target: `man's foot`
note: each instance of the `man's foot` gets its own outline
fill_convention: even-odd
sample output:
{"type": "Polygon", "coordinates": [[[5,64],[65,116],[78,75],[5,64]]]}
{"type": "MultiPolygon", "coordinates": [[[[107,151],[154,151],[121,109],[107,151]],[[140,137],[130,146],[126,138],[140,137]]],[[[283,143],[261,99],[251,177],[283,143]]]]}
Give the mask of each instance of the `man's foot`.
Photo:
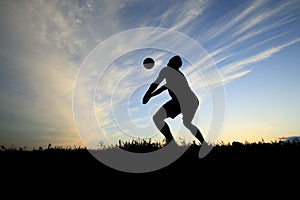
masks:
{"type": "Polygon", "coordinates": [[[211,151],[214,146],[212,144],[208,143],[205,141],[204,140],[202,144],[201,142],[201,146],[198,156],[200,157],[198,158],[203,158],[211,151]]]}

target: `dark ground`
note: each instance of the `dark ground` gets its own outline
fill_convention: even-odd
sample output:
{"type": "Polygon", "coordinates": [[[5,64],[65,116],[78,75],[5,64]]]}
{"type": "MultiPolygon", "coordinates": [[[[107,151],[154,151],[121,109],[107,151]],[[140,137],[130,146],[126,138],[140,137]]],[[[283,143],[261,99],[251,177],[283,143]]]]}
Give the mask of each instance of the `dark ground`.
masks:
{"type": "Polygon", "coordinates": [[[68,192],[72,194],[83,191],[86,193],[92,193],[100,196],[107,193],[113,196],[123,194],[133,195],[137,192],[143,192],[150,196],[157,192],[161,192],[166,195],[172,194],[188,194],[196,192],[199,197],[203,194],[214,196],[217,195],[233,195],[238,191],[245,195],[251,194],[262,193],[266,195],[295,194],[297,190],[299,194],[300,143],[258,143],[248,144],[234,143],[229,145],[216,146],[205,158],[201,159],[197,158],[199,146],[193,146],[182,156],[177,160],[165,168],[153,172],[145,173],[131,173],[121,172],[106,166],[98,161],[85,149],[68,149],[52,148],[43,150],[27,151],[4,149],[0,152],[2,191],[9,190],[6,188],[15,188],[15,191],[19,191],[19,188],[24,189],[32,194],[40,190],[45,191],[49,194],[67,190],[68,187],[72,189],[68,192]],[[110,189],[116,192],[109,192],[110,189]]]}

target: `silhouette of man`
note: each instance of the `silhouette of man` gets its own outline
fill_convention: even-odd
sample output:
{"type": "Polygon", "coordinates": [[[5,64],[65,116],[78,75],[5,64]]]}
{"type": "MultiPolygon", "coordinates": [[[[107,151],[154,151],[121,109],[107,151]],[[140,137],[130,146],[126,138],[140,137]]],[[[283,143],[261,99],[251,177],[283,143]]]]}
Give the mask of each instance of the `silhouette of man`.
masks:
{"type": "Polygon", "coordinates": [[[203,137],[200,131],[192,122],[196,111],[199,105],[199,101],[197,97],[191,89],[185,76],[179,69],[182,65],[182,61],[180,56],[176,55],[170,59],[166,67],[163,68],[154,82],[150,86],[143,98],[143,104],[145,104],[153,97],[167,90],[172,99],[167,102],[154,114],[153,119],[156,126],[165,137],[166,139],[166,143],[170,142],[174,139],[171,133],[170,129],[168,125],[165,121],[169,117],[173,119],[182,112],[182,116],[184,126],[203,144],[205,142],[203,137]],[[165,78],[166,84],[158,88],[159,85],[165,78]]]}

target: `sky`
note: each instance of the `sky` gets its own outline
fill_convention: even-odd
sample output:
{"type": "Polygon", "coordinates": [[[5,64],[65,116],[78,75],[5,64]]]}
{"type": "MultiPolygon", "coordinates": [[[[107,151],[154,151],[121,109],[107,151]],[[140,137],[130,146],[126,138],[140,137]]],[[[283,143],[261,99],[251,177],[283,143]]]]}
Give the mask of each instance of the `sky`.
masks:
{"type": "MultiPolygon", "coordinates": [[[[125,53],[106,65],[107,69],[102,77],[94,77],[98,80],[93,99],[94,112],[99,129],[91,133],[80,133],[74,119],[73,91],[81,68],[92,50],[115,35],[135,28],[154,27],[172,30],[190,37],[202,47],[202,55],[195,55],[190,48],[186,49],[194,60],[194,69],[188,59],[183,58],[184,64],[182,70],[201,101],[197,114],[197,124],[206,138],[212,118],[212,103],[209,86],[224,86],[225,94],[225,117],[218,142],[246,141],[253,142],[264,140],[273,141],[281,137],[300,136],[299,114],[300,108],[300,0],[251,0],[241,1],[235,0],[139,1],[135,0],[65,1],[38,1],[30,0],[20,1],[2,0],[0,5],[0,144],[7,146],[25,146],[29,148],[45,147],[49,144],[61,146],[87,145],[87,139],[97,145],[102,140],[100,130],[112,143],[121,139],[142,138],[163,139],[154,126],[151,117],[163,102],[168,100],[167,94],[151,99],[148,105],[141,105],[141,97],[160,70],[174,53],[159,49],[141,49],[125,53]],[[147,56],[153,57],[157,63],[152,70],[145,70],[140,62],[147,56]],[[216,67],[222,78],[221,82],[216,80],[210,70],[216,67]],[[197,71],[207,78],[197,75],[197,71]],[[148,131],[139,132],[141,128],[148,131]]],[[[181,116],[169,121],[177,141],[194,139],[186,130],[181,129],[181,116]]],[[[117,44],[111,43],[110,49],[93,61],[95,71],[99,70],[99,60],[104,60],[112,54],[111,49],[121,52],[131,47],[125,40],[117,44]]],[[[140,41],[145,38],[140,31],[129,39],[140,41]]],[[[92,119],[82,117],[80,124],[89,127],[92,119]]],[[[163,42],[162,38],[150,38],[152,44],[163,42]]],[[[89,94],[82,92],[82,100],[90,99],[89,94]]],[[[80,109],[75,112],[80,115],[80,109]]]]}

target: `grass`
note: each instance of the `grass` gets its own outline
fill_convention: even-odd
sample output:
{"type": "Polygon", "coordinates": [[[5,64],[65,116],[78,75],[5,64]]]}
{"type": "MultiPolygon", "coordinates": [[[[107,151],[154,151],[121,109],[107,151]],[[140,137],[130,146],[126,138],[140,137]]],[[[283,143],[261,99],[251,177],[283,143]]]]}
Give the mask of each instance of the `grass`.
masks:
{"type": "MultiPolygon", "coordinates": [[[[175,173],[189,169],[188,173],[193,173],[197,174],[198,171],[208,170],[209,171],[216,170],[215,166],[221,166],[232,172],[239,167],[246,169],[258,169],[258,165],[262,169],[276,169],[279,171],[290,170],[297,166],[300,170],[299,158],[300,160],[300,142],[287,143],[281,142],[271,142],[269,143],[262,141],[254,143],[246,143],[234,142],[225,144],[223,143],[215,145],[208,155],[202,159],[198,159],[198,152],[202,146],[195,143],[182,143],[178,148],[189,147],[182,156],[174,162],[162,169],[158,170],[153,173],[175,173]]],[[[47,149],[40,148],[32,150],[28,150],[25,148],[9,147],[1,146],[0,155],[1,166],[9,170],[19,166],[27,167],[28,171],[34,169],[38,166],[42,166],[46,169],[65,169],[69,168],[82,169],[100,169],[103,173],[106,172],[114,174],[118,174],[122,173],[103,164],[93,157],[86,148],[80,147],[69,147],[53,146],[49,144],[47,149]]],[[[106,147],[96,151],[113,151],[118,148],[132,152],[140,153],[153,152],[163,147],[165,143],[142,139],[127,141],[120,141],[118,145],[106,147]]]]}
{"type": "MultiPolygon", "coordinates": [[[[173,188],[185,186],[190,191],[194,190],[196,191],[204,187],[211,188],[216,191],[225,187],[235,190],[248,188],[253,191],[262,189],[266,191],[266,187],[277,188],[287,188],[291,189],[300,177],[298,172],[300,168],[299,160],[300,158],[300,142],[291,143],[277,142],[267,143],[263,141],[255,143],[243,143],[237,142],[217,144],[207,156],[202,159],[198,159],[198,152],[201,147],[195,143],[188,144],[183,142],[179,145],[189,145],[187,151],[177,160],[165,167],[152,172],[144,173],[127,173],[116,170],[100,162],[92,156],[86,148],[78,147],[65,147],[48,145],[46,149],[40,148],[29,150],[25,148],[9,147],[1,146],[0,155],[0,169],[2,173],[1,180],[5,186],[23,187],[28,186],[29,190],[35,190],[39,185],[43,188],[48,187],[53,193],[53,187],[65,188],[66,186],[75,187],[87,187],[89,192],[104,192],[103,185],[108,185],[114,188],[118,187],[128,188],[130,192],[135,191],[139,188],[147,193],[150,186],[162,191],[166,190],[167,185],[173,185],[173,188]],[[95,187],[92,191],[89,187],[95,187]]],[[[130,141],[120,141],[118,145],[106,147],[99,151],[112,151],[117,148],[121,148],[127,151],[144,153],[147,152],[152,152],[164,147],[164,143],[150,140],[139,139],[130,141]]],[[[184,189],[178,189],[179,194],[184,189]]]]}
{"type": "MultiPolygon", "coordinates": [[[[238,153],[253,151],[253,153],[258,152],[268,152],[273,151],[275,152],[285,150],[289,150],[296,151],[300,150],[300,142],[296,141],[292,142],[284,142],[280,141],[266,142],[262,141],[256,142],[251,143],[247,141],[243,143],[235,141],[231,143],[225,143],[221,142],[218,144],[214,145],[213,151],[217,151],[219,153],[228,151],[238,153]]],[[[164,147],[166,142],[154,141],[150,139],[136,139],[125,141],[120,140],[118,144],[109,146],[103,145],[105,144],[100,145],[99,151],[111,150],[119,148],[123,149],[127,151],[139,153],[152,152],[164,147]]],[[[21,147],[14,146],[8,147],[1,145],[0,148],[0,152],[4,153],[5,152],[72,152],[84,151],[88,150],[84,147],[78,146],[69,146],[65,147],[61,146],[54,146],[49,143],[47,148],[45,149],[40,146],[39,148],[31,150],[27,150],[27,146],[21,147]]],[[[198,151],[202,146],[194,142],[188,143],[182,140],[181,140],[179,145],[177,144],[179,148],[182,147],[188,147],[188,152],[193,151],[198,151]]]]}
{"type": "MultiPolygon", "coordinates": [[[[271,159],[279,161],[282,159],[300,159],[300,142],[284,142],[278,141],[269,143],[263,141],[252,143],[247,142],[243,143],[238,142],[226,143],[228,144],[222,143],[215,145],[211,152],[202,160],[212,160],[216,161],[221,160],[234,160],[232,159],[249,160],[251,159],[259,161],[271,159]]],[[[10,147],[1,146],[0,153],[1,159],[10,159],[10,156],[14,157],[29,155],[46,157],[52,154],[59,155],[68,155],[66,156],[74,155],[74,159],[81,159],[80,155],[85,154],[86,157],[91,157],[86,148],[78,146],[69,147],[55,146],[50,145],[49,143],[48,148],[44,149],[40,146],[38,149],[28,150],[26,147],[18,148],[14,146],[10,147]]],[[[102,145],[101,149],[97,150],[98,151],[114,150],[118,148],[131,152],[140,153],[154,152],[164,147],[165,143],[154,141],[150,139],[134,139],[136,140],[124,141],[120,141],[116,146],[108,146],[102,145]]],[[[187,150],[181,157],[181,159],[189,159],[196,162],[201,160],[197,156],[201,146],[194,142],[190,143],[183,142],[177,146],[180,148],[187,148],[187,150]]]]}

